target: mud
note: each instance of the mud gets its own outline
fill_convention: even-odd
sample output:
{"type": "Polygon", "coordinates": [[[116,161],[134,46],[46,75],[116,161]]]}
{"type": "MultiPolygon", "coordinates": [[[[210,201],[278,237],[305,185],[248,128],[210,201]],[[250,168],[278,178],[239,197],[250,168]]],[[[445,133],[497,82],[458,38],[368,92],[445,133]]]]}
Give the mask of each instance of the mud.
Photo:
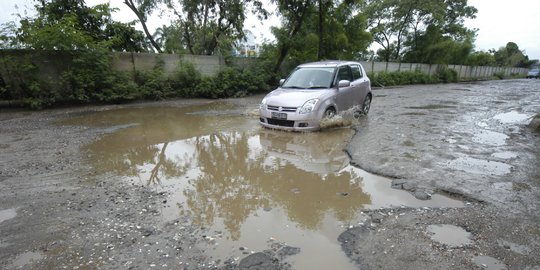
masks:
{"type": "Polygon", "coordinates": [[[539,136],[526,126],[539,109],[540,83],[524,80],[449,85],[418,86],[376,90],[371,113],[356,119],[334,120],[327,129],[316,133],[292,133],[261,129],[257,124],[256,109],[261,97],[220,101],[188,100],[140,104],[62,109],[38,112],[0,110],[0,269],[319,269],[482,269],[533,269],[539,267],[540,233],[538,229],[539,136]],[[449,243],[464,235],[459,244],[449,243]]]}

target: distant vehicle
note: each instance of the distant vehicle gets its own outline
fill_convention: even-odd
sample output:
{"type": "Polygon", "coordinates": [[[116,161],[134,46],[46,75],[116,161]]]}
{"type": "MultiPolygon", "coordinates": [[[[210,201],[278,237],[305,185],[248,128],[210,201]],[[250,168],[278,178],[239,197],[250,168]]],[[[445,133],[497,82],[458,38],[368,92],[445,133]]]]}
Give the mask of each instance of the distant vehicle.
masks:
{"type": "Polygon", "coordinates": [[[361,114],[368,114],[372,99],[370,80],[361,64],[357,62],[345,61],[325,61],[304,64],[297,67],[286,79],[282,79],[278,88],[264,97],[260,105],[260,122],[262,126],[275,129],[298,131],[312,131],[320,129],[320,123],[322,119],[332,117],[341,112],[354,108],[361,114]]]}
{"type": "Polygon", "coordinates": [[[536,68],[531,70],[530,70],[527,75],[526,78],[538,78],[536,79],[540,78],[540,69],[536,68]]]}

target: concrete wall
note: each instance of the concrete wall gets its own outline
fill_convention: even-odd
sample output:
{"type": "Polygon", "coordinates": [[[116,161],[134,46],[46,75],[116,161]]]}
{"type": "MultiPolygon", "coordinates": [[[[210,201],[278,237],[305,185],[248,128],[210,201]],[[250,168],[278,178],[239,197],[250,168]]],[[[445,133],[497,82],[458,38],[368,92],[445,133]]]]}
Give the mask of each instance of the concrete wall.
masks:
{"type": "Polygon", "coordinates": [[[120,53],[114,53],[113,69],[120,71],[133,71],[137,70],[140,71],[149,70],[155,67],[159,62],[163,63],[164,72],[171,74],[175,72],[182,64],[189,63],[193,64],[195,67],[201,74],[209,76],[215,75],[225,64],[224,59],[218,56],[192,55],[163,54],[143,53],[127,53],[124,52],[120,53]]]}
{"type": "MultiPolygon", "coordinates": [[[[184,55],[168,54],[139,53],[113,53],[113,69],[120,71],[142,71],[149,70],[155,67],[157,63],[162,62],[165,72],[172,74],[185,63],[192,63],[203,75],[210,76],[217,74],[220,70],[226,66],[224,58],[219,56],[184,55]]],[[[71,63],[69,55],[58,51],[45,52],[18,50],[12,50],[6,51],[0,50],[0,75],[4,80],[8,80],[10,72],[9,66],[13,67],[16,65],[9,65],[9,63],[16,63],[20,60],[25,59],[29,59],[37,67],[35,71],[37,76],[43,78],[59,77],[63,71],[68,70],[71,63]]],[[[468,80],[483,79],[492,77],[494,73],[502,73],[507,76],[514,74],[520,74],[525,75],[528,70],[524,68],[480,67],[457,65],[450,65],[449,68],[454,69],[458,74],[460,80],[468,80]]],[[[437,71],[438,65],[407,63],[367,62],[362,63],[367,72],[377,73],[383,71],[389,72],[402,71],[419,71],[433,75],[437,71]]],[[[248,68],[255,63],[256,59],[252,58],[233,58],[230,62],[234,65],[243,68],[248,68]]]]}
{"type": "MultiPolygon", "coordinates": [[[[493,74],[498,73],[502,73],[507,76],[514,74],[526,75],[529,70],[525,68],[505,67],[475,66],[453,65],[449,65],[447,67],[456,71],[460,80],[466,80],[483,79],[493,77],[493,74]]],[[[376,73],[380,72],[413,71],[420,71],[427,74],[434,75],[439,67],[439,65],[435,64],[406,63],[378,62],[373,62],[361,61],[362,64],[367,72],[376,73]]]]}

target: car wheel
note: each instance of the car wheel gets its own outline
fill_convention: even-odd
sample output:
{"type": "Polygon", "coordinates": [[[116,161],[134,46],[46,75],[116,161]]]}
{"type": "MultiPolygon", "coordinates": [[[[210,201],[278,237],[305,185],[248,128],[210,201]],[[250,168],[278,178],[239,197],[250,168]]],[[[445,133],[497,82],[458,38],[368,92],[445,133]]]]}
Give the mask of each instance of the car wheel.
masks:
{"type": "Polygon", "coordinates": [[[324,119],[328,119],[333,118],[336,114],[336,112],[334,108],[330,107],[331,108],[327,108],[324,113],[323,118],[324,119]]]}
{"type": "Polygon", "coordinates": [[[372,98],[371,95],[367,95],[363,103],[362,108],[362,114],[367,115],[370,109],[371,103],[372,98]]]}

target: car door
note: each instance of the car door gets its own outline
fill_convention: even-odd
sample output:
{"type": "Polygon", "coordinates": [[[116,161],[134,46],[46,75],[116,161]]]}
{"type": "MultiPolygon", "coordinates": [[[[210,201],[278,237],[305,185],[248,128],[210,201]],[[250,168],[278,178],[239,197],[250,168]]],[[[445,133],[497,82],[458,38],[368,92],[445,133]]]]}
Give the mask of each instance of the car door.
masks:
{"type": "Polygon", "coordinates": [[[351,85],[354,89],[354,93],[351,98],[353,103],[351,106],[361,106],[369,90],[370,83],[366,76],[365,76],[363,68],[358,64],[352,64],[351,67],[352,75],[354,80],[351,85]]]}
{"type": "Polygon", "coordinates": [[[336,77],[335,83],[337,88],[339,81],[343,80],[347,80],[352,83],[347,87],[338,88],[336,95],[336,99],[337,111],[341,111],[349,109],[353,104],[353,99],[355,94],[353,89],[355,88],[352,84],[353,78],[351,68],[348,64],[343,66],[339,67],[336,77]]]}

